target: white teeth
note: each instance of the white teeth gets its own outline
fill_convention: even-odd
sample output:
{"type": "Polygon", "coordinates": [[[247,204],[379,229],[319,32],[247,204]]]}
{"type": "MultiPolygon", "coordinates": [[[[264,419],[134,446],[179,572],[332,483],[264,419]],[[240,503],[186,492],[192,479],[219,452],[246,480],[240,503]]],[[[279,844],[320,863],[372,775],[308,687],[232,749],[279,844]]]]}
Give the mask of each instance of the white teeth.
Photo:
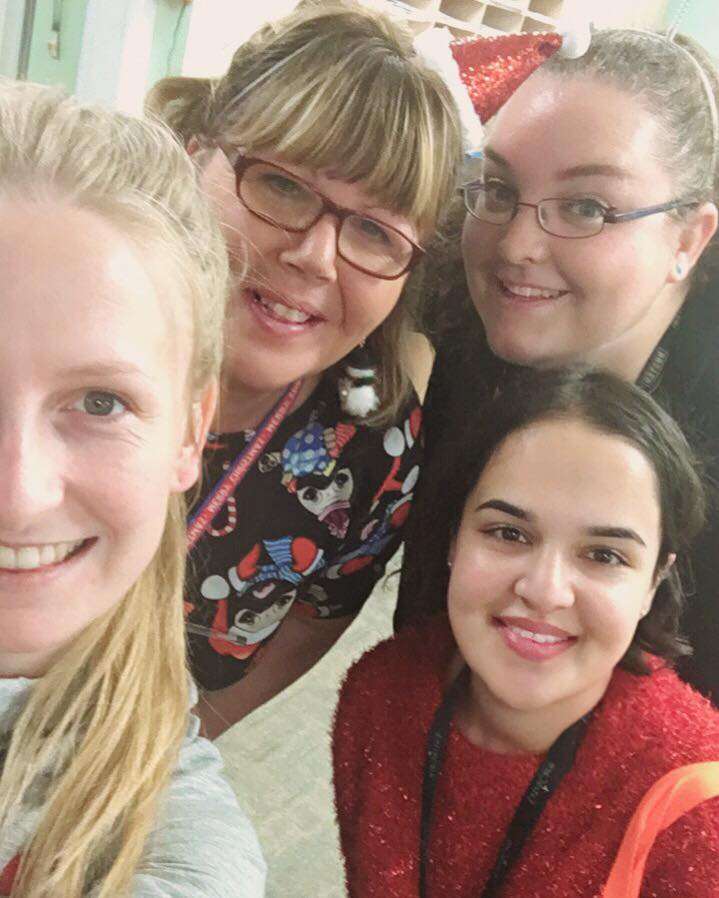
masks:
{"type": "Polygon", "coordinates": [[[310,320],[312,316],[278,302],[267,300],[255,291],[255,295],[260,303],[268,309],[277,317],[295,323],[304,323],[310,320]]]}
{"type": "Polygon", "coordinates": [[[54,544],[46,544],[42,546],[27,546],[16,548],[0,545],[0,569],[11,570],[33,570],[61,562],[72,552],[82,545],[84,540],[69,542],[62,542],[54,544]]]}
{"type": "Polygon", "coordinates": [[[541,634],[534,632],[525,630],[516,626],[508,625],[509,629],[522,638],[531,640],[540,644],[554,644],[565,641],[565,637],[559,637],[547,634],[541,634]]]}
{"type": "Polygon", "coordinates": [[[559,295],[561,291],[554,291],[530,287],[526,287],[504,284],[505,288],[510,292],[516,295],[528,298],[534,298],[538,297],[543,298],[555,298],[559,295]]]}

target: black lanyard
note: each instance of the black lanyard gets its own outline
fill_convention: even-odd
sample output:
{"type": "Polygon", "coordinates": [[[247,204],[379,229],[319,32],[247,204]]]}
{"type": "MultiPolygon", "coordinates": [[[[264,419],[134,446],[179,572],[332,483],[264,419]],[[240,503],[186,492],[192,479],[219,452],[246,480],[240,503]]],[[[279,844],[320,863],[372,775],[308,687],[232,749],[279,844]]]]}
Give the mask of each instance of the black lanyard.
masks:
{"type": "MultiPolygon", "coordinates": [[[[508,873],[516,862],[528,837],[532,831],[551,796],[573,765],[576,753],[583,738],[592,712],[590,712],[564,731],[551,746],[545,759],[536,772],[515,812],[487,882],[480,898],[495,898],[508,873]]],[[[435,791],[444,761],[450,725],[458,699],[469,684],[469,668],[465,666],[448,689],[434,716],[428,736],[423,780],[420,836],[419,897],[427,898],[427,869],[435,791]]]]}
{"type": "Polygon", "coordinates": [[[644,366],[637,380],[637,385],[652,395],[657,389],[660,383],[676,337],[681,317],[681,310],[680,310],[658,342],[644,366]]]}

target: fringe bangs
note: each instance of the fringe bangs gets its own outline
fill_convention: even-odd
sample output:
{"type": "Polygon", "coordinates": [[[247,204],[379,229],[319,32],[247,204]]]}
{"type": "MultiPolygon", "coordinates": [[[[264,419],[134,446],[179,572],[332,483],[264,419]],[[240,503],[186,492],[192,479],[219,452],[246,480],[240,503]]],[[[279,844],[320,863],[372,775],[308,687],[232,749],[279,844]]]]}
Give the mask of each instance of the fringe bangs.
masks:
{"type": "Polygon", "coordinates": [[[433,99],[419,79],[401,70],[389,56],[378,70],[375,60],[354,52],[307,80],[306,74],[287,65],[281,79],[273,79],[272,90],[254,89],[243,101],[230,136],[251,152],[270,151],[295,164],[328,171],[349,182],[362,181],[368,193],[395,212],[407,216],[425,234],[432,230],[454,182],[458,139],[447,125],[437,140],[437,121],[450,119],[446,111],[429,108],[433,99]],[[353,78],[346,77],[352,67],[353,78]]]}

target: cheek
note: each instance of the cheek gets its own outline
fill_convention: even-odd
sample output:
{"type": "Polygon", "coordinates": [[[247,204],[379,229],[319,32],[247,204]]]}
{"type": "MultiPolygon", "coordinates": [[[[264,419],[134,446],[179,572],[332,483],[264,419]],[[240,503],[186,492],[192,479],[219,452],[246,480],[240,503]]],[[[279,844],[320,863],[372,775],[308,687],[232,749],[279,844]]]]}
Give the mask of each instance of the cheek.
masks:
{"type": "Polygon", "coordinates": [[[358,333],[369,334],[387,318],[397,304],[406,281],[406,277],[393,281],[384,281],[352,270],[343,272],[339,284],[343,300],[343,324],[345,329],[352,334],[358,333]]]}
{"type": "Polygon", "coordinates": [[[481,223],[467,215],[463,228],[461,241],[463,258],[469,274],[480,265],[490,259],[494,253],[502,232],[501,228],[481,223]]]}
{"type": "Polygon", "coordinates": [[[632,641],[639,619],[639,604],[637,600],[637,583],[630,587],[601,591],[594,590],[592,595],[581,602],[580,615],[583,629],[596,643],[600,643],[608,654],[612,655],[616,664],[632,641]]]}

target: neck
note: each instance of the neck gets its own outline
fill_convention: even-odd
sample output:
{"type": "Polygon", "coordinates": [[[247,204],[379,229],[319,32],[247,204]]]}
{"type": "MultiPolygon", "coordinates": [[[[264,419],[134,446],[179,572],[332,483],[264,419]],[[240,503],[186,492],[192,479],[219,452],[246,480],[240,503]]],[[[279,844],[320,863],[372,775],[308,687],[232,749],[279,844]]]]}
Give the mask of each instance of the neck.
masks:
{"type": "MultiPolygon", "coordinates": [[[[258,389],[234,380],[223,378],[218,405],[218,412],[213,423],[213,430],[220,432],[232,432],[256,428],[287,389],[289,384],[284,385],[276,389],[258,389]]],[[[294,407],[296,408],[310,396],[319,381],[319,375],[312,375],[303,379],[302,385],[294,407]]]]}
{"type": "Polygon", "coordinates": [[[587,359],[590,363],[606,369],[624,379],[633,382],[637,380],[655,348],[685,302],[688,292],[688,284],[671,284],[665,287],[666,294],[663,302],[659,297],[655,302],[656,310],[646,315],[629,331],[616,342],[605,347],[593,357],[587,359]]]}
{"type": "Polygon", "coordinates": [[[492,694],[482,680],[475,674],[471,672],[469,687],[458,708],[457,724],[469,741],[490,751],[505,754],[523,753],[544,754],[565,730],[594,708],[605,693],[609,680],[594,684],[583,692],[549,705],[534,709],[520,709],[509,706],[492,694]]]}
{"type": "Polygon", "coordinates": [[[24,653],[0,652],[0,680],[22,678],[34,679],[42,676],[52,665],[56,652],[52,651],[34,653],[24,653]]]}

